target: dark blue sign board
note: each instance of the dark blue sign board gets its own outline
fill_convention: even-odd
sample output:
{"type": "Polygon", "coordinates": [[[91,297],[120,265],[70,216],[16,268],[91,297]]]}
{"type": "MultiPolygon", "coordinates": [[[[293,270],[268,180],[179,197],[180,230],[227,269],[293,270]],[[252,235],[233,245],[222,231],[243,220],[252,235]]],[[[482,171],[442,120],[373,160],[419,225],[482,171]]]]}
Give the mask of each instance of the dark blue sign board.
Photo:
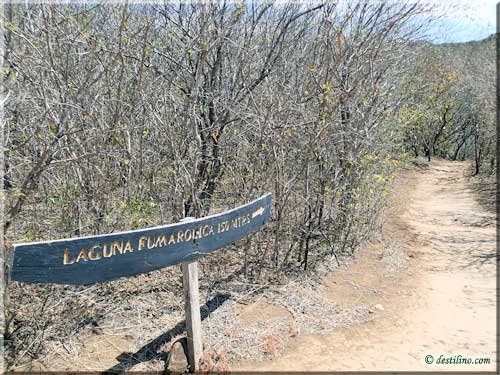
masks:
{"type": "Polygon", "coordinates": [[[223,213],[185,222],[145,229],[102,235],[42,242],[27,243],[14,245],[14,252],[11,275],[11,280],[37,283],[78,284],[84,285],[112,280],[121,277],[135,275],[196,259],[234,242],[257,230],[268,220],[270,213],[271,193],[247,204],[223,213]]]}

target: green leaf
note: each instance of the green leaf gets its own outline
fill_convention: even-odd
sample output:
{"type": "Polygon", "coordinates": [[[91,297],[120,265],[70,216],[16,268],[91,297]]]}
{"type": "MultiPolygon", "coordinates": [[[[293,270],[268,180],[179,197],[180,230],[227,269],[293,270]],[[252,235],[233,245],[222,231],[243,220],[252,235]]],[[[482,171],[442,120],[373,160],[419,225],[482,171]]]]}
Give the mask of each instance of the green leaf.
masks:
{"type": "Polygon", "coordinates": [[[58,125],[54,123],[53,123],[49,125],[49,129],[53,134],[57,134],[59,129],[58,125]]]}

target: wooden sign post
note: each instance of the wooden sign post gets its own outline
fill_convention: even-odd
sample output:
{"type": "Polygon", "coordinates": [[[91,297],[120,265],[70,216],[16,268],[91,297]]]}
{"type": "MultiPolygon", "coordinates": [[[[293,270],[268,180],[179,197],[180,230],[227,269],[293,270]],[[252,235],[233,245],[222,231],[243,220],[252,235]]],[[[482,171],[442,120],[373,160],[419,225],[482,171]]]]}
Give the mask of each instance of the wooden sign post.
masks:
{"type": "Polygon", "coordinates": [[[201,319],[199,300],[198,279],[198,261],[183,263],[181,267],[183,275],[183,282],[185,305],[185,315],[187,339],[188,351],[188,362],[190,370],[194,371],[198,370],[203,350],[202,340],[201,319]]]}
{"type": "MultiPolygon", "coordinates": [[[[185,305],[185,317],[187,338],[188,354],[188,362],[190,370],[194,371],[198,370],[203,350],[202,340],[201,319],[199,300],[198,275],[198,264],[197,260],[192,262],[186,262],[181,264],[181,268],[183,276],[183,286],[185,305]]],[[[189,217],[182,220],[182,222],[190,222],[194,220],[194,218],[189,217]]]]}
{"type": "Polygon", "coordinates": [[[42,242],[15,244],[11,266],[10,280],[37,283],[48,283],[86,285],[144,273],[176,264],[181,264],[185,299],[190,371],[195,371],[198,367],[202,351],[201,334],[201,320],[199,307],[197,259],[257,231],[270,217],[271,194],[269,193],[247,204],[219,214],[197,219],[187,218],[178,223],[164,226],[110,234],[42,242]]]}

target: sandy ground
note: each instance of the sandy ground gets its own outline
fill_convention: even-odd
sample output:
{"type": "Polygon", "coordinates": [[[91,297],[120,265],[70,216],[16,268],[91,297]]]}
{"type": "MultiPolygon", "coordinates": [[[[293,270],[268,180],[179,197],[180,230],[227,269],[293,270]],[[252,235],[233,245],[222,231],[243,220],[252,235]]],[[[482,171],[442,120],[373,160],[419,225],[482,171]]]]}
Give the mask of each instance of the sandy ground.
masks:
{"type": "MultiPolygon", "coordinates": [[[[432,161],[427,169],[409,173],[396,195],[396,200],[386,215],[382,238],[367,245],[347,269],[324,278],[325,296],[340,305],[369,304],[375,319],[364,323],[336,330],[330,335],[301,335],[290,341],[281,356],[258,363],[239,363],[231,370],[248,371],[351,371],[364,370],[389,371],[496,371],[496,280],[495,215],[481,207],[467,177],[468,162],[432,161]],[[463,364],[461,357],[474,361],[483,358],[489,359],[489,364],[463,364]],[[446,359],[452,357],[449,364],[436,363],[440,357],[446,359]]],[[[260,308],[261,313],[266,314],[265,309],[260,308]]]]}
{"type": "MultiPolygon", "coordinates": [[[[229,327],[223,338],[236,344],[241,351],[253,349],[259,355],[263,351],[276,352],[277,356],[264,355],[265,361],[230,363],[232,371],[373,371],[494,371],[496,367],[496,282],[495,215],[481,206],[466,174],[470,163],[432,161],[428,168],[415,168],[404,173],[396,188],[392,204],[385,212],[381,235],[358,252],[354,260],[328,274],[322,280],[321,288],[309,289],[299,284],[302,316],[293,315],[284,302],[262,296],[247,305],[233,302],[234,310],[226,303],[214,313],[214,321],[207,319],[203,325],[206,335],[213,328],[220,331],[225,326],[229,327]],[[458,355],[470,359],[487,358],[490,364],[435,364],[439,357],[457,359],[458,355]],[[314,326],[313,317],[321,327],[323,320],[335,324],[327,329],[320,328],[307,333],[305,329],[314,326]],[[316,310],[324,315],[331,311],[331,316],[315,316],[316,310]],[[230,327],[240,333],[232,336],[230,327]],[[288,337],[282,342],[278,333],[288,337]]],[[[101,371],[115,367],[121,354],[135,352],[147,341],[144,334],[137,334],[143,339],[138,343],[130,334],[131,322],[122,327],[102,328],[100,334],[81,337],[76,346],[55,345],[52,355],[17,370],[101,371]]],[[[156,358],[151,361],[139,363],[128,371],[163,370],[165,364],[156,358]]],[[[183,317],[168,315],[168,320],[154,332],[148,332],[147,337],[157,337],[173,326],[183,317]]]]}

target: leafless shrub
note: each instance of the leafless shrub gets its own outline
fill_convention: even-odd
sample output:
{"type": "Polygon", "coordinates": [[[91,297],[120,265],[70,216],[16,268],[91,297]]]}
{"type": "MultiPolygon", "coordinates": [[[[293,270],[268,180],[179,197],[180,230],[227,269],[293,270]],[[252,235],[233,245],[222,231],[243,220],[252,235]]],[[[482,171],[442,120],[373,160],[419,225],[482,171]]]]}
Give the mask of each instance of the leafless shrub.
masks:
{"type": "MultiPolygon", "coordinates": [[[[417,25],[415,16],[425,16],[426,7],[416,2],[379,2],[356,0],[343,3],[321,2],[308,4],[238,3],[167,3],[148,5],[34,4],[7,4],[4,11],[5,42],[3,80],[5,95],[5,236],[8,254],[12,242],[94,234],[150,226],[227,209],[269,191],[273,193],[273,213],[269,225],[239,247],[245,249],[239,257],[245,276],[253,281],[313,267],[330,254],[338,259],[353,252],[373,229],[398,163],[394,158],[395,115],[401,104],[392,96],[398,82],[393,78],[403,74],[402,56],[417,25]]],[[[86,292],[82,288],[30,286],[15,283],[9,286],[10,301],[7,318],[7,344],[9,365],[42,354],[44,339],[78,333],[79,324],[90,325],[105,308],[99,303],[128,295],[129,289],[113,282],[86,292]],[[62,313],[68,321],[64,331],[53,320],[62,313]]]]}

